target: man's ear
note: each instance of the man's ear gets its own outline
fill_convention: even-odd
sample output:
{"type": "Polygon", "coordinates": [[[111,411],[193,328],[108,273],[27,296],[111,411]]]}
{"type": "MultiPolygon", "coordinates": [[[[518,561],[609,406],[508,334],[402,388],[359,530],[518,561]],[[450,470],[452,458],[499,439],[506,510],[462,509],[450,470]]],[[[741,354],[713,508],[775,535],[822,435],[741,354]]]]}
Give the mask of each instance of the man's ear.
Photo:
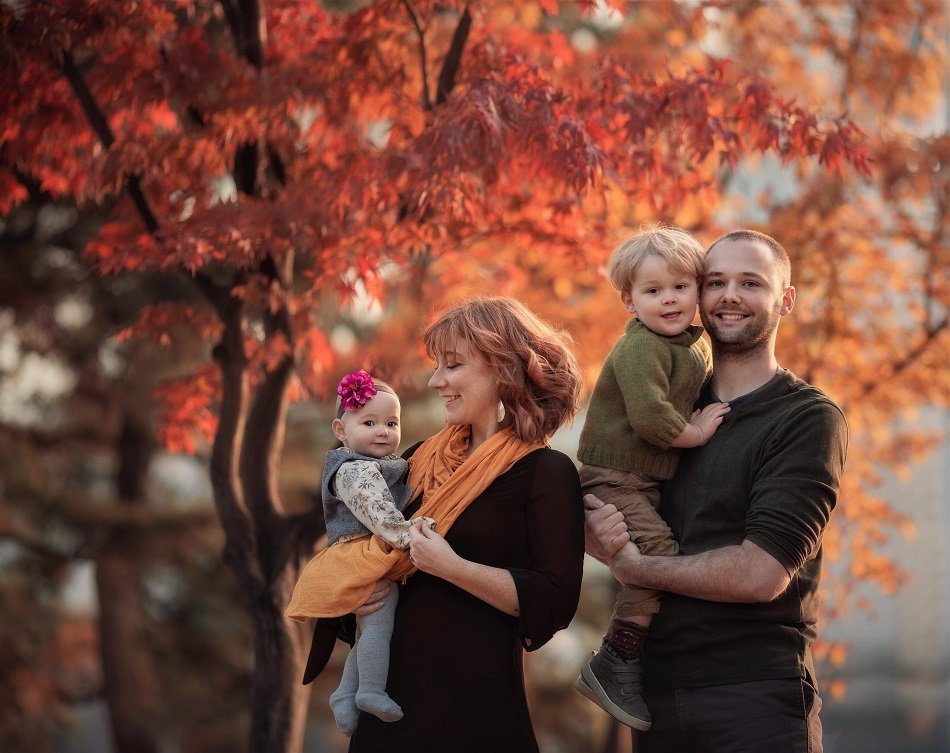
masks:
{"type": "Polygon", "coordinates": [[[620,294],[621,299],[626,308],[628,312],[632,314],[636,314],[636,309],[631,296],[628,289],[620,294]]]}
{"type": "Polygon", "coordinates": [[[339,441],[345,442],[346,436],[345,427],[341,418],[337,418],[332,421],[331,426],[334,434],[339,441]]]}
{"type": "Polygon", "coordinates": [[[780,316],[787,316],[793,309],[796,297],[796,290],[794,286],[789,286],[785,291],[782,298],[782,303],[780,309],[780,316]]]}

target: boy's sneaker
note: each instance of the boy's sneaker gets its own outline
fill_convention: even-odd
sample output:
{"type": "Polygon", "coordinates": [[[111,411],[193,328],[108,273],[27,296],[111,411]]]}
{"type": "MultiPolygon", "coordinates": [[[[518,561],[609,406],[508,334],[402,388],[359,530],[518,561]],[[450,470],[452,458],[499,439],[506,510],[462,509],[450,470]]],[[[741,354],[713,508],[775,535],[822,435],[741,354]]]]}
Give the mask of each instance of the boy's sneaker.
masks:
{"type": "Polygon", "coordinates": [[[643,698],[642,680],[643,668],[640,658],[626,661],[614,656],[602,647],[583,668],[575,683],[575,689],[590,700],[598,705],[620,722],[639,731],[648,731],[652,724],[652,718],[643,698]]]}

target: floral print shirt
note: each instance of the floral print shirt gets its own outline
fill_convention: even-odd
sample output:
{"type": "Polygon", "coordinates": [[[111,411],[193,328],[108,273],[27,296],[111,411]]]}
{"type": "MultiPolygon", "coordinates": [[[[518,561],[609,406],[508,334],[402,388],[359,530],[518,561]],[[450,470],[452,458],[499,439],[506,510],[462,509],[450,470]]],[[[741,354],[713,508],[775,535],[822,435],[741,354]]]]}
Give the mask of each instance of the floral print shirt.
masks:
{"type": "MultiPolygon", "coordinates": [[[[392,546],[404,550],[410,548],[409,528],[418,522],[424,521],[434,528],[436,522],[428,516],[406,520],[395,504],[391,493],[376,462],[364,460],[352,460],[344,463],[337,472],[333,481],[333,491],[361,523],[392,546]]],[[[359,534],[347,537],[341,537],[341,541],[359,538],[359,534]]]]}

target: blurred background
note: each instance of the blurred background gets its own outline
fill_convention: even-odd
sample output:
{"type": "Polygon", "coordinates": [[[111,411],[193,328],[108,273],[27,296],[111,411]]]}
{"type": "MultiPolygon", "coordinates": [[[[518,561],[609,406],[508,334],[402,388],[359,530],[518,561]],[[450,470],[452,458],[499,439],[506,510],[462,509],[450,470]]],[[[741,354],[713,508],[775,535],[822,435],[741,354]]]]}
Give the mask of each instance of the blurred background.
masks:
{"type": "MultiPolygon", "coordinates": [[[[477,293],[513,295],[573,336],[589,389],[626,316],[602,269],[614,245],[650,220],[683,225],[707,245],[727,229],[750,226],[775,236],[790,252],[799,299],[779,334],[779,361],[830,394],[844,408],[852,434],[847,479],[824,543],[827,565],[819,655],[826,751],[831,753],[950,752],[950,373],[948,366],[950,20],[945,0],[533,1],[95,0],[1,0],[0,10],[0,121],[0,631],[0,750],[36,753],[182,753],[223,750],[334,753],[347,747],[327,713],[346,647],[309,689],[298,684],[312,627],[286,624],[281,615],[300,568],[323,543],[318,492],[336,381],[353,368],[366,368],[396,385],[403,397],[404,446],[442,426],[442,407],[425,393],[429,367],[418,337],[431,315],[477,293]]],[[[579,668],[599,642],[614,595],[608,571],[588,560],[581,603],[572,626],[525,660],[533,715],[543,753],[629,750],[629,735],[571,688],[579,668]]],[[[552,442],[573,457],[582,416],[552,442]]]]}

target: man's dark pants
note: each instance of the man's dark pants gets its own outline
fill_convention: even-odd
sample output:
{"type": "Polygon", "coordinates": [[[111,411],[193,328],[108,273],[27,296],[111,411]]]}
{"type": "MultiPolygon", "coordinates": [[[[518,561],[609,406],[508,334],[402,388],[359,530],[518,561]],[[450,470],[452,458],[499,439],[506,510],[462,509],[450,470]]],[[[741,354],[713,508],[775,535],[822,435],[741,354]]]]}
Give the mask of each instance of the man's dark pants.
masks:
{"type": "Polygon", "coordinates": [[[651,730],[645,733],[634,733],[634,753],[822,753],[822,734],[819,716],[821,701],[812,683],[808,679],[784,678],[727,685],[647,692],[645,697],[654,720],[651,730]]]}

